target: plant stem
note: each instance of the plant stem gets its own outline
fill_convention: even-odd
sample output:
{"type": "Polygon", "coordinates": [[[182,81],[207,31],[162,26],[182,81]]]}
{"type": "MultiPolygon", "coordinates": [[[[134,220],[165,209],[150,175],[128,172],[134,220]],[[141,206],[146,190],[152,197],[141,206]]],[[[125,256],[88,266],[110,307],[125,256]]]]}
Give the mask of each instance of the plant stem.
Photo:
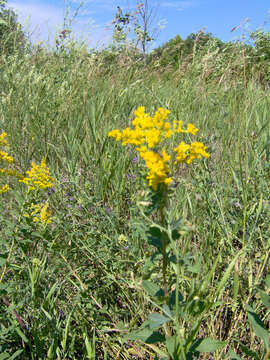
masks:
{"type": "MultiPolygon", "coordinates": [[[[167,304],[168,302],[168,293],[167,274],[167,262],[166,249],[167,243],[164,232],[163,234],[162,232],[162,239],[161,237],[162,245],[162,269],[163,285],[164,293],[166,300],[167,304]]],[[[160,209],[160,216],[161,226],[164,227],[166,226],[165,221],[166,223],[165,215],[165,211],[167,203],[167,194],[166,190],[162,190],[162,200],[164,200],[164,201],[160,209]]]]}
{"type": "MultiPolygon", "coordinates": [[[[162,231],[161,239],[162,245],[162,269],[163,287],[166,303],[168,306],[169,299],[169,295],[167,279],[167,265],[168,265],[166,252],[167,242],[166,234],[162,231]]],[[[160,220],[162,228],[166,227],[166,223],[165,212],[168,198],[167,197],[167,188],[164,188],[162,192],[162,204],[160,208],[160,220]]],[[[171,328],[169,324],[165,324],[165,331],[166,335],[170,337],[172,334],[171,328]]]]}

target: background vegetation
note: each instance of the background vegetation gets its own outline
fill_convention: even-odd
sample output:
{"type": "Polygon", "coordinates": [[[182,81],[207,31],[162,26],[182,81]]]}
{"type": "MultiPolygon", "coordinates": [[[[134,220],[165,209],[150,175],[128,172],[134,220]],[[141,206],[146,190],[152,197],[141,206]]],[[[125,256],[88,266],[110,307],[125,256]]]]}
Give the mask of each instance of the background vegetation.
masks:
{"type": "MultiPolygon", "coordinates": [[[[180,291],[185,302],[206,298],[216,304],[204,312],[199,335],[226,341],[226,347],[211,354],[200,354],[200,359],[267,359],[267,345],[248,322],[247,303],[251,306],[269,331],[269,284],[270,206],[269,202],[270,160],[269,98],[270,52],[270,34],[264,29],[249,34],[244,41],[225,43],[207,33],[192,34],[183,41],[179,35],[146,56],[128,43],[100,50],[89,50],[60,33],[58,46],[52,52],[29,43],[14,14],[2,3],[0,17],[0,79],[1,87],[0,110],[0,131],[7,131],[11,154],[15,159],[17,170],[24,173],[34,161],[39,163],[44,155],[55,181],[54,187],[43,197],[50,200],[54,220],[44,228],[33,228],[20,213],[25,194],[20,186],[1,196],[0,236],[0,359],[155,359],[154,345],[124,339],[127,333],[137,328],[156,307],[142,287],[146,261],[154,248],[147,244],[141,224],[137,204],[148,189],[142,174],[143,164],[130,147],[122,147],[106,136],[109,130],[130,126],[134,109],[142,105],[151,113],[160,106],[170,109],[172,118],[194,123],[200,130],[200,140],[207,145],[211,158],[191,166],[181,168],[170,211],[170,218],[182,218],[185,225],[179,245],[182,257],[180,291]],[[201,292],[200,284],[211,273],[208,289],[201,292]],[[226,281],[220,282],[229,267],[226,281]],[[236,254],[240,254],[237,263],[233,263],[236,254]],[[216,260],[215,271],[211,272],[216,260]]],[[[188,329],[198,314],[193,308],[184,322],[188,329]]]]}

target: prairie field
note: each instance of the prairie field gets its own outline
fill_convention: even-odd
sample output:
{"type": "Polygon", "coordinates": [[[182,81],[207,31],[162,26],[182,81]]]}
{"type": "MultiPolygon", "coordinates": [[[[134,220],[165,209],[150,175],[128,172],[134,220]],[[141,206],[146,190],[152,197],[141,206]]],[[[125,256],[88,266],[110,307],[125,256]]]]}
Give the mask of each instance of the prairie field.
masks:
{"type": "MultiPolygon", "coordinates": [[[[270,236],[270,162],[270,93],[256,64],[251,66],[245,54],[232,47],[231,56],[214,63],[210,46],[208,52],[193,54],[192,60],[180,61],[177,66],[162,64],[154,59],[146,63],[137,55],[124,50],[112,58],[108,52],[89,52],[74,45],[67,51],[48,51],[40,47],[27,54],[18,51],[0,58],[0,134],[7,133],[0,143],[14,160],[6,165],[14,172],[2,172],[0,187],[8,183],[9,190],[1,193],[0,240],[0,359],[265,359],[270,359],[269,310],[270,269],[269,264],[270,236]],[[167,119],[170,123],[181,120],[184,129],[191,123],[197,128],[196,141],[203,143],[209,156],[200,156],[191,163],[182,161],[171,174],[167,169],[165,175],[173,178],[153,188],[147,179],[149,166],[133,145],[124,146],[107,134],[114,129],[132,128],[137,109],[143,106],[151,118],[159,108],[171,110],[167,119]],[[50,185],[31,189],[35,169],[42,169],[50,185]]],[[[164,141],[169,152],[183,140],[191,142],[195,135],[185,132],[164,141]]],[[[152,151],[152,155],[165,162],[162,149],[152,151]]],[[[0,156],[1,170],[5,168],[5,155],[0,156]]]]}

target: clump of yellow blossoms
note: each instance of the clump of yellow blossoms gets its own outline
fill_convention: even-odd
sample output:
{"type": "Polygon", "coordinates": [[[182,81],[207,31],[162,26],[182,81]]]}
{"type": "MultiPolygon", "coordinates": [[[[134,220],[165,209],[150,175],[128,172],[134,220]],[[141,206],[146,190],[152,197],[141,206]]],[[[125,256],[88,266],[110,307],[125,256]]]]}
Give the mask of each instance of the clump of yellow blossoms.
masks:
{"type": "Polygon", "coordinates": [[[183,140],[174,150],[174,154],[168,155],[164,146],[166,144],[166,140],[177,134],[184,133],[195,135],[198,130],[194,125],[189,123],[186,129],[183,129],[183,122],[175,120],[172,122],[166,120],[171,111],[163,108],[159,108],[152,117],[145,112],[145,108],[141,105],[134,113],[135,117],[132,123],[134,129],[128,128],[121,131],[116,129],[108,133],[108,136],[115,138],[117,141],[121,141],[124,146],[128,144],[134,145],[146,164],[148,170],[147,179],[151,188],[156,191],[159,184],[169,185],[173,181],[169,174],[172,166],[181,163],[189,164],[195,159],[201,158],[202,156],[208,158],[210,155],[206,151],[206,146],[200,142],[194,142],[187,145],[183,140]]]}
{"type": "Polygon", "coordinates": [[[54,179],[51,177],[49,168],[46,166],[46,162],[44,157],[40,165],[33,163],[32,161],[32,166],[30,170],[25,172],[28,176],[18,181],[25,183],[28,187],[28,191],[42,189],[51,188],[53,185],[54,179]]]}
{"type": "MultiPolygon", "coordinates": [[[[7,150],[9,146],[9,145],[6,139],[7,134],[8,133],[4,132],[0,135],[0,176],[6,177],[7,176],[14,176],[21,180],[22,176],[22,175],[15,170],[7,167],[14,163],[14,161],[13,157],[8,154],[7,150]]],[[[10,188],[8,184],[3,184],[5,185],[0,185],[0,194],[7,192],[10,188]]]]}
{"type": "Polygon", "coordinates": [[[30,211],[30,213],[24,213],[24,216],[27,217],[32,217],[33,221],[38,223],[42,223],[44,225],[51,223],[51,216],[52,212],[49,210],[48,209],[49,205],[48,200],[44,205],[42,204],[31,204],[30,211]]]}

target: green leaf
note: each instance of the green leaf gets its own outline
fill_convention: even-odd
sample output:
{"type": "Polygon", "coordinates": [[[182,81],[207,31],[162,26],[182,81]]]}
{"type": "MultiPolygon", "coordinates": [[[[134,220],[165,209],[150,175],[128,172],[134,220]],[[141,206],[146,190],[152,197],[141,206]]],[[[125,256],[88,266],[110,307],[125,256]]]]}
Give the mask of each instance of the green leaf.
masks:
{"type": "Polygon", "coordinates": [[[187,271],[192,273],[194,274],[198,274],[200,273],[202,268],[201,269],[201,265],[202,264],[198,263],[194,265],[188,265],[186,268],[187,271]]]}
{"type": "Polygon", "coordinates": [[[157,327],[161,326],[171,320],[169,318],[164,316],[164,315],[158,313],[154,313],[149,315],[149,320],[154,323],[156,327],[157,327]]]}
{"type": "Polygon", "coordinates": [[[9,360],[13,360],[17,358],[24,350],[25,349],[19,349],[21,350],[17,350],[10,358],[9,356],[9,360]]]}
{"type": "Polygon", "coordinates": [[[217,340],[209,338],[205,338],[207,339],[197,339],[192,345],[190,349],[190,352],[194,352],[195,351],[203,353],[207,353],[215,351],[220,349],[224,347],[227,343],[227,342],[217,340]]]}
{"type": "Polygon", "coordinates": [[[28,339],[22,331],[18,328],[15,329],[18,334],[22,339],[25,343],[29,343],[29,340],[28,339]]]}
{"type": "Polygon", "coordinates": [[[145,343],[149,344],[153,344],[159,342],[164,342],[165,340],[165,336],[160,333],[156,331],[150,330],[149,328],[145,328],[140,330],[129,333],[125,338],[125,339],[130,340],[139,340],[145,343]]]}
{"type": "Polygon", "coordinates": [[[178,240],[180,237],[181,236],[179,230],[178,229],[174,229],[173,231],[172,229],[171,236],[173,240],[178,240]]]}
{"type": "Polygon", "coordinates": [[[248,355],[249,360],[250,359],[253,359],[260,360],[260,359],[259,355],[255,352],[251,350],[246,346],[240,342],[238,341],[242,351],[244,354],[248,355]]]}
{"type": "Polygon", "coordinates": [[[6,262],[8,257],[8,253],[4,254],[1,254],[0,257],[0,267],[4,265],[5,265],[6,262]]]}
{"type": "Polygon", "coordinates": [[[152,282],[149,280],[143,280],[142,283],[142,287],[150,296],[157,297],[164,297],[164,290],[159,287],[158,285],[153,282],[152,282]]]}
{"type": "Polygon", "coordinates": [[[3,360],[11,358],[10,357],[10,353],[9,355],[6,351],[5,353],[1,353],[0,356],[0,360],[3,360]]]}
{"type": "Polygon", "coordinates": [[[52,317],[42,306],[41,309],[44,313],[45,315],[49,320],[50,321],[52,321],[52,317]]]}
{"type": "Polygon", "coordinates": [[[258,290],[261,298],[262,303],[263,303],[268,310],[270,310],[270,296],[266,293],[264,291],[258,290]]]}
{"type": "Polygon", "coordinates": [[[251,324],[256,335],[262,339],[264,340],[265,346],[267,350],[270,348],[270,336],[263,323],[259,317],[254,311],[251,306],[247,305],[248,317],[248,319],[251,324]]]}
{"type": "Polygon", "coordinates": [[[241,360],[240,356],[239,358],[238,356],[234,351],[230,350],[229,352],[230,358],[232,360],[241,360]]]}
{"type": "Polygon", "coordinates": [[[167,304],[163,304],[162,309],[165,315],[169,317],[172,317],[173,316],[170,309],[167,304]]]}
{"type": "Polygon", "coordinates": [[[159,250],[162,249],[162,238],[166,240],[166,243],[170,242],[169,241],[168,235],[165,231],[160,229],[160,227],[156,226],[151,226],[148,232],[147,239],[148,237],[149,244],[154,246],[158,248],[159,250]]]}
{"type": "Polygon", "coordinates": [[[158,264],[161,257],[161,255],[159,251],[155,253],[151,256],[151,257],[147,259],[143,268],[143,279],[146,280],[151,278],[152,273],[156,271],[156,268],[158,264]]]}
{"type": "Polygon", "coordinates": [[[267,273],[266,280],[266,285],[269,289],[270,287],[270,272],[268,275],[267,273]]]}
{"type": "Polygon", "coordinates": [[[0,296],[6,295],[11,289],[12,291],[12,286],[11,288],[10,284],[6,283],[0,283],[0,296]]]}
{"type": "MultiPolygon", "coordinates": [[[[176,290],[173,290],[170,295],[169,300],[169,306],[171,310],[176,304],[176,290]]],[[[182,295],[178,290],[178,302],[180,305],[183,301],[184,300],[182,295]]]]}
{"type": "Polygon", "coordinates": [[[174,359],[174,355],[176,350],[177,350],[178,341],[177,340],[177,335],[172,336],[166,337],[166,346],[167,350],[170,355],[172,359],[174,359]]]}
{"type": "Polygon", "coordinates": [[[225,285],[228,279],[237,259],[240,254],[240,251],[231,262],[228,267],[223,276],[220,282],[219,283],[218,287],[216,291],[217,297],[218,298],[222,295],[224,291],[225,285]]]}
{"type": "MultiPolygon", "coordinates": [[[[199,331],[202,320],[202,318],[200,318],[196,323],[194,322],[190,330],[187,339],[186,337],[184,348],[185,346],[185,351],[189,350],[197,335],[198,331],[199,331]]],[[[191,356],[192,350],[192,349],[187,353],[191,355],[188,356],[191,356]]]]}
{"type": "Polygon", "coordinates": [[[183,218],[180,218],[170,224],[171,229],[171,238],[174,240],[178,240],[180,237],[181,236],[180,231],[183,226],[183,218]]]}
{"type": "Polygon", "coordinates": [[[160,250],[161,248],[162,250],[162,242],[160,238],[152,237],[148,237],[149,244],[156,247],[156,248],[160,250]]]}

